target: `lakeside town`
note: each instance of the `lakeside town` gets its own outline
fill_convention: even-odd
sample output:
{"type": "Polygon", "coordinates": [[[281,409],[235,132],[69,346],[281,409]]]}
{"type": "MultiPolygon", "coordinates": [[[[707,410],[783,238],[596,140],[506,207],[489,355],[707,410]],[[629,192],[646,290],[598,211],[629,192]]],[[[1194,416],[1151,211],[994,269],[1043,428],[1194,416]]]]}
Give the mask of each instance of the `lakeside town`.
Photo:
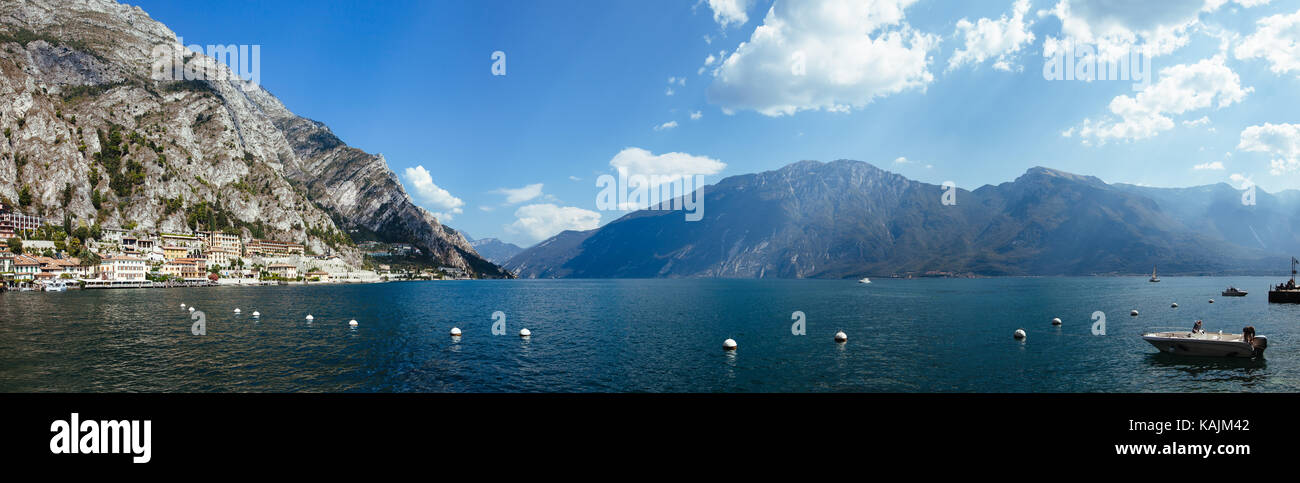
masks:
{"type": "Polygon", "coordinates": [[[268,285],[334,283],[368,283],[411,280],[469,279],[464,271],[453,267],[393,269],[391,264],[381,262],[384,258],[418,256],[421,250],[407,243],[361,242],[357,247],[363,251],[367,266],[360,268],[350,265],[336,254],[313,254],[302,243],[243,237],[238,234],[194,229],[188,233],[144,232],[132,229],[79,225],[74,228],[68,219],[60,225],[42,217],[24,214],[7,205],[0,205],[0,265],[0,290],[37,291],[60,291],[68,289],[194,287],[232,285],[268,285]]]}

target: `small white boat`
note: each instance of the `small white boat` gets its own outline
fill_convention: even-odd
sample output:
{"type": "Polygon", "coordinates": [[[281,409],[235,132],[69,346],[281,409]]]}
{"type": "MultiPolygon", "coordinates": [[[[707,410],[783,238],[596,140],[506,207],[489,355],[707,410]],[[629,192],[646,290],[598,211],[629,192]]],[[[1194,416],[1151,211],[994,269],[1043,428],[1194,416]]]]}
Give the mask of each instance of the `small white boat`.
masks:
{"type": "Polygon", "coordinates": [[[1267,345],[1267,337],[1253,335],[1253,331],[1247,331],[1249,338],[1242,334],[1232,334],[1182,331],[1176,332],[1155,332],[1143,334],[1142,338],[1163,352],[1174,354],[1193,356],[1222,357],[1262,357],[1267,345]]]}
{"type": "Polygon", "coordinates": [[[47,292],[64,292],[68,289],[65,281],[59,280],[53,280],[43,285],[43,290],[47,292]]]}
{"type": "Polygon", "coordinates": [[[869,284],[871,283],[870,279],[865,277],[858,281],[858,283],[869,284]]]}
{"type": "Polygon", "coordinates": [[[1153,270],[1151,278],[1150,277],[1149,282],[1153,282],[1153,283],[1162,281],[1158,278],[1157,273],[1156,266],[1153,266],[1153,270]]]}

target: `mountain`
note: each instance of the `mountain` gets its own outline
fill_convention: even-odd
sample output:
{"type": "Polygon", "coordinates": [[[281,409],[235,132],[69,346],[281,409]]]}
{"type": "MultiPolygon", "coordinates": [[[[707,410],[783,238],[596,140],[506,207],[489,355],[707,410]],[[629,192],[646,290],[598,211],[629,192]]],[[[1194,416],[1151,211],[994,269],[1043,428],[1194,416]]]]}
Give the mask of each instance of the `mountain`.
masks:
{"type": "Polygon", "coordinates": [[[414,243],[441,265],[458,267],[483,276],[509,276],[477,254],[468,241],[412,201],[382,156],[369,154],[343,144],[324,124],[295,115],[263,88],[239,79],[229,68],[207,56],[182,50],[175,34],[138,8],[106,0],[0,0],[0,121],[6,137],[0,141],[0,196],[6,204],[31,199],[21,210],[57,219],[68,215],[80,223],[173,232],[185,231],[193,227],[239,231],[245,236],[303,242],[315,252],[336,251],[354,263],[361,260],[352,238],[414,243]],[[168,80],[154,71],[155,49],[185,53],[184,69],[208,74],[198,80],[168,80]]]}
{"type": "Polygon", "coordinates": [[[525,249],[517,245],[499,240],[495,238],[484,238],[475,240],[471,239],[470,243],[481,256],[493,263],[500,265],[510,258],[523,251],[525,249]]]}
{"type": "MultiPolygon", "coordinates": [[[[1226,220],[1215,232],[1196,222],[1198,212],[1232,208],[1224,204],[1207,205],[1198,210],[1183,206],[1167,209],[1160,203],[1178,203],[1178,197],[1150,197],[1144,188],[1108,184],[1096,178],[1036,167],[1011,182],[955,192],[956,205],[943,205],[944,187],[914,181],[858,161],[841,160],[829,163],[802,161],[773,171],[729,177],[704,189],[705,219],[687,223],[680,211],[636,211],[593,231],[561,233],[511,258],[504,266],[521,277],[720,277],[839,278],[933,273],[992,275],[1075,275],[1148,272],[1158,263],[1163,274],[1275,272],[1287,245],[1253,246],[1238,243],[1243,239],[1226,220]]],[[[1259,196],[1260,219],[1288,209],[1274,203],[1275,197],[1259,196]]]]}
{"type": "Polygon", "coordinates": [[[1155,200],[1165,212],[1190,230],[1224,240],[1235,245],[1254,248],[1281,254],[1300,254],[1300,196],[1300,192],[1289,190],[1271,194],[1255,188],[1255,205],[1249,206],[1242,203],[1243,192],[1223,182],[1211,185],[1183,188],[1158,188],[1119,184],[1115,187],[1155,200]]]}

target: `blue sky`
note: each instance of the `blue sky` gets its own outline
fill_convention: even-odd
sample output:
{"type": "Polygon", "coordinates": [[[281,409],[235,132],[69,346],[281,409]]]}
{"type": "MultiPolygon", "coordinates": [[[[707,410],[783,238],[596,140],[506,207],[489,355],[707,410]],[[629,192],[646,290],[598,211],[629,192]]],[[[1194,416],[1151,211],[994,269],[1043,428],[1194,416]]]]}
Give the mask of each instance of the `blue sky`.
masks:
{"type": "Polygon", "coordinates": [[[930,184],[951,180],[964,189],[1008,181],[1039,165],[1136,185],[1181,186],[1248,180],[1271,192],[1300,186],[1300,0],[1168,0],[1115,7],[1103,0],[837,0],[790,2],[779,0],[374,2],[211,1],[201,2],[133,1],[191,44],[261,44],[260,83],[297,114],[324,122],[349,145],[384,155],[418,203],[474,237],[496,237],[527,246],[564,228],[589,228],[614,220],[624,212],[597,210],[595,177],[612,172],[611,160],[631,147],[628,166],[648,174],[703,175],[710,184],[726,176],[769,170],[800,160],[858,159],[930,184]],[[1042,67],[1062,45],[1080,45],[1120,60],[1143,52],[1155,77],[1139,92],[1131,80],[1045,80],[1042,67]],[[506,53],[506,76],[492,76],[494,51],[506,53]]]}

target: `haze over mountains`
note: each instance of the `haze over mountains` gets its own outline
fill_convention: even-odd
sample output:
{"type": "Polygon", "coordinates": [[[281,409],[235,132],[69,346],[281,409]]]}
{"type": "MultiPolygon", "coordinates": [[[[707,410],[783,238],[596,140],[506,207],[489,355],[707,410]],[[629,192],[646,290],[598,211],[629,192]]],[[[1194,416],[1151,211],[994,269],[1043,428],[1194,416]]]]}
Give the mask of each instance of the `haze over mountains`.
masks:
{"type": "Polygon", "coordinates": [[[1300,252],[1300,237],[1294,229],[1300,209],[1300,196],[1291,190],[1274,195],[1256,189],[1256,206],[1242,206],[1242,192],[1224,184],[1178,189],[1106,184],[1098,178],[1036,167],[1011,182],[956,192],[956,205],[943,205],[941,186],[918,182],[859,161],[842,160],[833,162],[800,161],[777,170],[729,177],[705,189],[705,218],[687,223],[680,212],[640,210],[592,231],[565,231],[512,257],[504,266],[521,277],[648,277],[835,278],[924,274],[928,272],[986,275],[1071,275],[1148,273],[1158,263],[1162,274],[1285,273],[1290,254],[1300,252]]]}

